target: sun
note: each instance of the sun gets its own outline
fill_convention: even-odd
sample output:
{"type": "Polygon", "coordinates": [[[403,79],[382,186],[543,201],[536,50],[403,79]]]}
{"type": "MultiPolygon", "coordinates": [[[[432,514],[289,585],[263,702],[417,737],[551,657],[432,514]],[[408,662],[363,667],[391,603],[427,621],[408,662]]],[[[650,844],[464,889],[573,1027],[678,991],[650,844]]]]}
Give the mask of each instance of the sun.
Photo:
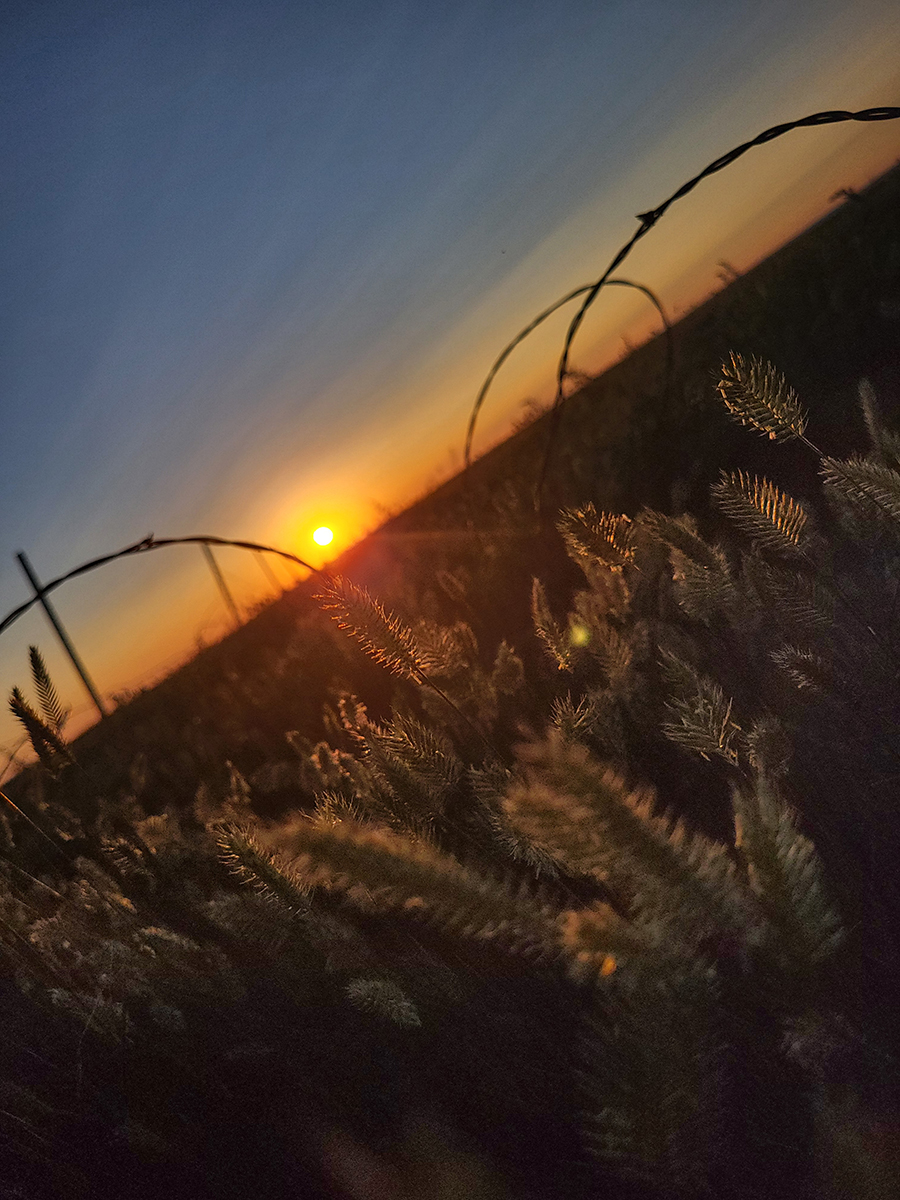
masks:
{"type": "Polygon", "coordinates": [[[332,542],[334,535],[332,530],[327,527],[323,526],[318,528],[313,532],[312,537],[316,545],[325,546],[332,542]]]}

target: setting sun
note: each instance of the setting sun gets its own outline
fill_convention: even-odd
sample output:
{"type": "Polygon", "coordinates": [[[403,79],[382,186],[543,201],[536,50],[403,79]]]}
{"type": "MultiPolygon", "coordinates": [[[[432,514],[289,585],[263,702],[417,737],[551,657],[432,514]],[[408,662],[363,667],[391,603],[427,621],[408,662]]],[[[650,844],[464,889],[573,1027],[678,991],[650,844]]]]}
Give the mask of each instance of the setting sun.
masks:
{"type": "Polygon", "coordinates": [[[330,528],[322,526],[318,528],[313,532],[312,536],[315,543],[321,546],[325,546],[331,543],[334,537],[333,532],[330,528]]]}

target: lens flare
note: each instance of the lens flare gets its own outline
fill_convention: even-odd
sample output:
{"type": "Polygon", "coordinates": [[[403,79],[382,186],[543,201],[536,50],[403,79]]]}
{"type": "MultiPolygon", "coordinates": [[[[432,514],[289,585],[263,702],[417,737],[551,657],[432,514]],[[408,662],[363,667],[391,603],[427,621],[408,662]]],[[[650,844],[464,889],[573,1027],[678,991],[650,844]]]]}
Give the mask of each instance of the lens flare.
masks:
{"type": "Polygon", "coordinates": [[[312,536],[315,543],[321,546],[325,546],[331,543],[334,536],[333,532],[330,528],[322,526],[318,528],[313,532],[312,536]]]}

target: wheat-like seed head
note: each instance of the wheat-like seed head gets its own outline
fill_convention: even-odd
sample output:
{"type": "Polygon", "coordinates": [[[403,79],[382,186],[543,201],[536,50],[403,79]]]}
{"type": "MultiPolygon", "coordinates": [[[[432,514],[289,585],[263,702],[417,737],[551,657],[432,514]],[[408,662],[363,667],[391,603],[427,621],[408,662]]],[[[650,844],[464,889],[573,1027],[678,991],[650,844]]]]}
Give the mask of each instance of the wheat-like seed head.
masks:
{"type": "Polygon", "coordinates": [[[798,689],[808,691],[814,694],[822,694],[827,692],[833,684],[831,671],[823,658],[810,649],[788,645],[772,652],[770,656],[777,667],[784,671],[798,689]]]}
{"type": "Polygon", "coordinates": [[[284,851],[297,856],[293,867],[308,884],[342,892],[358,904],[361,892],[381,909],[410,912],[459,935],[497,943],[519,954],[559,954],[555,911],[543,897],[526,887],[478,873],[421,840],[415,842],[385,830],[341,823],[329,829],[309,822],[299,822],[284,837],[284,851]]]}
{"type": "Polygon", "coordinates": [[[386,611],[366,590],[338,576],[324,585],[315,598],[324,610],[329,611],[339,627],[356,638],[373,659],[386,667],[396,675],[421,682],[427,673],[425,655],[411,629],[393,614],[386,611]]]}
{"type": "Polygon", "coordinates": [[[38,647],[31,645],[29,649],[29,653],[33,679],[43,714],[48,724],[60,735],[66,718],[57,692],[38,647]]]}
{"type": "Polygon", "coordinates": [[[808,539],[808,514],[803,505],[784,493],[769,481],[739,471],[723,475],[719,482],[713,486],[712,493],[722,511],[733,520],[758,546],[768,549],[792,552],[805,550],[808,539]]]}
{"type": "Polygon", "coordinates": [[[597,512],[593,504],[588,502],[583,508],[565,511],[559,524],[560,531],[572,556],[605,565],[613,571],[619,571],[634,560],[632,521],[628,516],[597,512]]]}
{"type": "Polygon", "coordinates": [[[871,459],[855,456],[844,461],[829,457],[823,458],[821,472],[826,491],[832,500],[840,502],[858,514],[870,519],[887,517],[894,522],[900,522],[900,472],[871,459]]]}
{"type": "Polygon", "coordinates": [[[638,524],[656,540],[703,568],[718,572],[721,565],[714,548],[697,533],[694,520],[688,516],[672,517],[652,509],[643,509],[638,518],[638,524]]]}
{"type": "Polygon", "coordinates": [[[783,376],[770,365],[754,358],[748,364],[741,355],[731,353],[730,363],[723,364],[718,390],[730,412],[743,424],[757,429],[773,440],[782,441],[803,436],[806,426],[806,419],[795,393],[786,382],[783,376]]]}
{"type": "Polygon", "coordinates": [[[744,785],[733,789],[733,802],[740,848],[748,863],[750,887],[766,901],[770,926],[767,949],[774,959],[772,965],[788,976],[814,976],[817,967],[833,955],[845,937],[840,916],[828,897],[822,865],[813,845],[799,830],[795,814],[782,800],[772,782],[758,775],[753,790],[744,785]]]}
{"type": "Polygon", "coordinates": [[[291,868],[274,853],[262,846],[249,828],[226,823],[215,832],[220,859],[238,879],[250,885],[267,899],[279,901],[290,913],[304,913],[309,909],[308,898],[310,888],[291,868]]]}
{"type": "Polygon", "coordinates": [[[536,633],[561,671],[572,671],[573,649],[571,641],[554,619],[542,583],[534,577],[532,592],[532,616],[536,633]]]}
{"type": "Polygon", "coordinates": [[[715,681],[702,674],[671,651],[662,648],[662,667],[673,692],[665,706],[671,715],[662,725],[662,730],[669,739],[709,760],[712,755],[719,756],[732,765],[737,765],[739,758],[738,748],[742,737],[742,728],[732,717],[733,702],[715,681]]]}
{"type": "Polygon", "coordinates": [[[13,687],[9,699],[9,708],[22,724],[26,731],[36,754],[44,767],[53,775],[60,763],[70,763],[74,761],[70,750],[57,731],[41,717],[28,702],[18,687],[13,687]]]}

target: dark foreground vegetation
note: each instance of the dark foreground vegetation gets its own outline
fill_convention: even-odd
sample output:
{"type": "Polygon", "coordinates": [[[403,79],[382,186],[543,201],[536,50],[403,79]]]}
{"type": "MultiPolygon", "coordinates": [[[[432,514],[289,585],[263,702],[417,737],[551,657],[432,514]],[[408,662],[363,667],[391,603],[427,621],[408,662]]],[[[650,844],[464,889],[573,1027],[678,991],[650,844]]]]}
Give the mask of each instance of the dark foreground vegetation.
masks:
{"type": "Polygon", "coordinates": [[[569,399],[542,517],[531,502],[546,425],[533,424],[345,557],[338,578],[306,584],[71,745],[39,654],[14,701],[42,761],[9,784],[0,814],[0,1012],[3,1018],[0,1195],[32,1196],[451,1198],[890,1197],[900,1194],[898,794],[900,507],[900,178],[896,171],[678,325],[674,371],[655,341],[569,399]]]}

